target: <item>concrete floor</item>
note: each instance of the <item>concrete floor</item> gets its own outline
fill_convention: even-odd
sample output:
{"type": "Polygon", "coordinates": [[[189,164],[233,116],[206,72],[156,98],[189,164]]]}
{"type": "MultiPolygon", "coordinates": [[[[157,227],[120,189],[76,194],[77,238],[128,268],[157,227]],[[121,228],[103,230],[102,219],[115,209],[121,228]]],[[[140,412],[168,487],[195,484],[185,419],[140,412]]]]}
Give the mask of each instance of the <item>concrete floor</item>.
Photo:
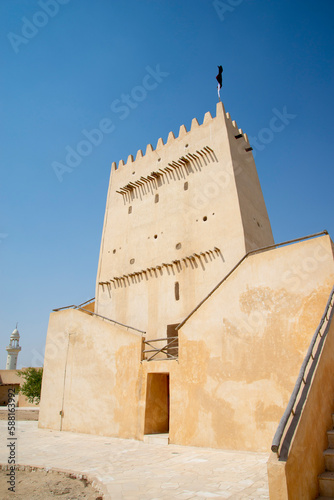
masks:
{"type": "MultiPolygon", "coordinates": [[[[122,439],[66,432],[52,431],[37,428],[37,421],[17,421],[16,426],[16,458],[18,464],[35,466],[85,474],[101,486],[105,494],[105,499],[119,500],[192,499],[232,499],[236,500],[269,499],[266,464],[269,454],[237,451],[229,451],[173,445],[166,446],[122,439]]],[[[0,464],[7,464],[9,448],[6,446],[9,438],[6,421],[0,421],[0,464]]]]}

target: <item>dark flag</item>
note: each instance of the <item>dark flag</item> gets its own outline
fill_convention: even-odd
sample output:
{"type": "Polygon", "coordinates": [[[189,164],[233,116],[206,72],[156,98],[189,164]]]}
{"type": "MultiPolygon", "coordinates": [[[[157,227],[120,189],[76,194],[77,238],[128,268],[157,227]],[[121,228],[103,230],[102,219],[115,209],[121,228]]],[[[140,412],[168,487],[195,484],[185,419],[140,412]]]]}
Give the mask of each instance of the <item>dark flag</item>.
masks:
{"type": "Polygon", "coordinates": [[[217,89],[218,93],[219,101],[220,99],[220,90],[222,87],[222,76],[223,68],[222,66],[218,66],[218,71],[219,69],[218,76],[217,74],[216,79],[218,83],[217,89]]]}

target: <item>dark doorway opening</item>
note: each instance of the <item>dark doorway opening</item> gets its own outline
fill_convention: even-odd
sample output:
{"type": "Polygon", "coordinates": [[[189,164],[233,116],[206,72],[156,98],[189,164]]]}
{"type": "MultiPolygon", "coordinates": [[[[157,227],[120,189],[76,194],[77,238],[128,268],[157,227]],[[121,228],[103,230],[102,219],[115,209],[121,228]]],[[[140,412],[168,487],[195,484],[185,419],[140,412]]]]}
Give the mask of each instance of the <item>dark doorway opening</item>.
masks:
{"type": "Polygon", "coordinates": [[[167,347],[167,352],[169,356],[173,357],[178,358],[178,330],[176,330],[176,326],[177,327],[179,323],[168,325],[167,326],[167,337],[169,345],[168,349],[167,347]]]}
{"type": "Polygon", "coordinates": [[[145,419],[144,434],[160,434],[169,432],[169,373],[147,373],[146,405],[145,412],[145,419]]]}

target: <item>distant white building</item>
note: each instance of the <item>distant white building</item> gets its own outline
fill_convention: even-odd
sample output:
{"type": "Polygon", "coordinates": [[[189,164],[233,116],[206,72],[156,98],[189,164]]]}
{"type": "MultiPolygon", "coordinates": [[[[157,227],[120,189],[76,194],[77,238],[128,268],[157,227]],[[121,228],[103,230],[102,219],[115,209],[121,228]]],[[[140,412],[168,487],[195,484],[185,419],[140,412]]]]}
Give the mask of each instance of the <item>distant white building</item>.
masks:
{"type": "Polygon", "coordinates": [[[17,328],[15,328],[10,337],[10,342],[8,346],[6,348],[8,354],[7,357],[6,370],[15,370],[17,365],[17,361],[18,353],[20,352],[21,348],[19,345],[19,341],[20,337],[19,332],[17,328]]]}

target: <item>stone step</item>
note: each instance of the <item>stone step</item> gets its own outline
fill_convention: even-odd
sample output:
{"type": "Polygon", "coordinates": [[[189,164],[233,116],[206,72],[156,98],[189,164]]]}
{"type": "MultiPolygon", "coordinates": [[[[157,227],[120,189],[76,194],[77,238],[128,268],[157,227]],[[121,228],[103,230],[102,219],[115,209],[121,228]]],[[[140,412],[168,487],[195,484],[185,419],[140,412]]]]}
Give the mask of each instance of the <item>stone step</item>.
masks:
{"type": "Polygon", "coordinates": [[[318,476],[319,480],[319,484],[320,496],[334,497],[334,472],[328,471],[326,471],[318,476]]]}
{"type": "Polygon", "coordinates": [[[327,448],[323,453],[323,454],[325,461],[325,467],[326,471],[333,471],[334,473],[334,449],[332,448],[327,448]]]}
{"type": "Polygon", "coordinates": [[[162,434],[148,434],[144,435],[144,442],[150,444],[168,445],[169,443],[169,435],[168,433],[164,433],[162,434]]]}
{"type": "Polygon", "coordinates": [[[330,448],[334,448],[334,429],[327,431],[328,441],[328,447],[330,448]]]}

